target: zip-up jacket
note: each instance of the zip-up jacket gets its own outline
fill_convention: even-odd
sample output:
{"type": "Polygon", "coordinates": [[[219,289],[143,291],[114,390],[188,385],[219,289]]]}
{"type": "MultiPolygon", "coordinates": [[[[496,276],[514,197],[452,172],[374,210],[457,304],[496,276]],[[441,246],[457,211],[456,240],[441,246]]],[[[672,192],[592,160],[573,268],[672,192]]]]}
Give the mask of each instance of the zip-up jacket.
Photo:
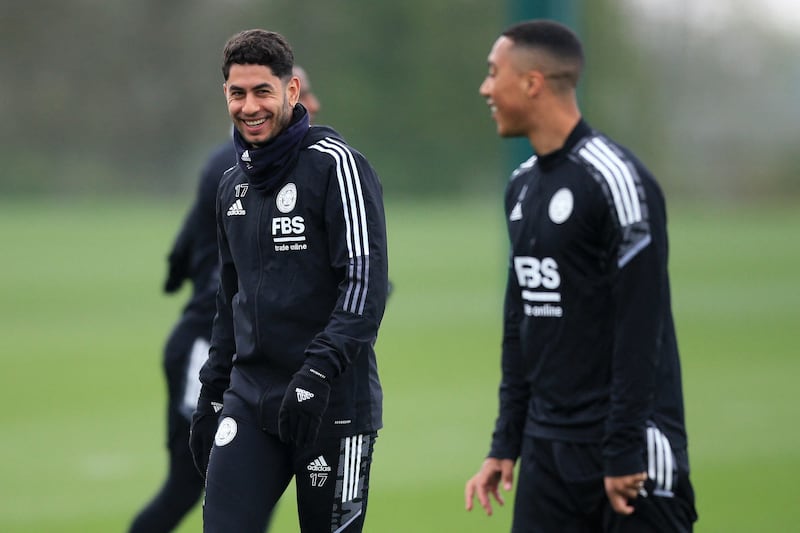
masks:
{"type": "Polygon", "coordinates": [[[514,172],[507,187],[505,205],[511,249],[505,302],[500,410],[493,438],[491,456],[517,459],[523,436],[601,444],[606,475],[626,475],[647,470],[648,438],[667,436],[656,444],[671,447],[678,465],[688,471],[679,357],[671,309],[667,264],[668,249],[664,197],[652,175],[629,151],[596,132],[581,119],[559,151],[529,159],[514,172]]]}
{"type": "Polygon", "coordinates": [[[336,436],[380,429],[382,422],[382,393],[373,349],[387,298],[387,260],[385,222],[380,181],[366,159],[329,127],[311,126],[281,165],[281,172],[263,182],[246,173],[248,152],[241,153],[238,165],[225,174],[218,189],[217,218],[221,272],[209,359],[200,372],[203,397],[218,400],[224,396],[224,412],[257,417],[266,431],[277,433],[278,412],[286,388],[293,375],[306,361],[330,378],[332,386],[329,404],[323,419],[320,435],[336,436]]]}

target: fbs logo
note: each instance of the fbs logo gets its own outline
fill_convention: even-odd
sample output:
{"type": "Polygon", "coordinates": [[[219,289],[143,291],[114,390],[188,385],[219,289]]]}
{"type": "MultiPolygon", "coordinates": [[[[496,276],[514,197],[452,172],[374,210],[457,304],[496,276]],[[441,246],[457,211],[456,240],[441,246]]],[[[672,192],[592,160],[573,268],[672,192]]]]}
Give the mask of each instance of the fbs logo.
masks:
{"type": "Polygon", "coordinates": [[[304,220],[302,216],[297,216],[291,217],[286,216],[272,218],[271,229],[275,251],[278,252],[306,250],[308,247],[304,233],[306,228],[304,220]]]}
{"type": "Polygon", "coordinates": [[[564,311],[560,304],[561,300],[561,293],[559,292],[561,280],[556,260],[549,257],[540,258],[521,256],[514,256],[514,266],[521,292],[521,297],[523,301],[523,310],[527,316],[562,318],[564,311]]]}

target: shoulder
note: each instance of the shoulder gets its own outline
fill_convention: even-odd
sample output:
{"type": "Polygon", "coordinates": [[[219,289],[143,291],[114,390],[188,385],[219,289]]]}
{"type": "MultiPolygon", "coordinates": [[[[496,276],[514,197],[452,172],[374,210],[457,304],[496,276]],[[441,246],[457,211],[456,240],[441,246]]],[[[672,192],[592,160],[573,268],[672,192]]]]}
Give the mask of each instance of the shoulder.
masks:
{"type": "Polygon", "coordinates": [[[337,181],[345,180],[347,182],[352,179],[362,182],[365,180],[370,181],[378,181],[377,174],[364,155],[350,145],[340,137],[334,135],[319,137],[304,150],[305,156],[310,161],[313,168],[320,172],[324,172],[337,181]]]}
{"type": "Polygon", "coordinates": [[[224,172],[236,163],[236,156],[232,141],[228,141],[216,146],[209,155],[204,167],[204,174],[212,176],[218,180],[224,172]]]}
{"type": "Polygon", "coordinates": [[[646,224],[649,217],[647,205],[654,207],[663,203],[663,195],[654,177],[639,159],[628,149],[604,135],[594,132],[575,146],[572,152],[573,160],[583,167],[602,193],[602,197],[621,227],[646,224]]]}
{"type": "Polygon", "coordinates": [[[614,141],[607,136],[597,132],[585,137],[572,148],[571,155],[572,159],[582,165],[593,176],[608,183],[624,184],[628,181],[639,183],[643,180],[653,180],[652,175],[644,165],[629,149],[614,141]]]}
{"type": "Polygon", "coordinates": [[[520,164],[511,174],[509,180],[513,181],[523,174],[531,170],[535,166],[538,156],[534,155],[529,158],[520,164]]]}
{"type": "Polygon", "coordinates": [[[242,186],[247,187],[246,181],[247,183],[246,177],[236,164],[224,171],[218,185],[218,197],[238,196],[242,195],[242,191],[237,191],[237,186],[240,190],[242,186]]]}

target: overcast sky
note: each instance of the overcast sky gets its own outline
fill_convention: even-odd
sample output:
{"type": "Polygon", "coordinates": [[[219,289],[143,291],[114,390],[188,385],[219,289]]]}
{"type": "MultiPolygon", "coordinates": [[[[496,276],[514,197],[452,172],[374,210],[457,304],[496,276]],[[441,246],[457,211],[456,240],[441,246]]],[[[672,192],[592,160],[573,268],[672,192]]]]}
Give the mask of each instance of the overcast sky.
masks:
{"type": "Polygon", "coordinates": [[[694,27],[712,32],[723,29],[728,25],[732,18],[738,18],[759,20],[778,31],[800,38],[800,0],[672,0],[667,2],[659,0],[621,0],[625,4],[649,17],[689,20],[694,27]]]}

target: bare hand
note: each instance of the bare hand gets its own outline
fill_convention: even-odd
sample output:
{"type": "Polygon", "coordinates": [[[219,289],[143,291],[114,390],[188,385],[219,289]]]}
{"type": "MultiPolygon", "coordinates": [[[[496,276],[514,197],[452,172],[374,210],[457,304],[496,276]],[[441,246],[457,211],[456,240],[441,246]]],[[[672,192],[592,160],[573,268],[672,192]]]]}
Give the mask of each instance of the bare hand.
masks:
{"type": "Polygon", "coordinates": [[[643,488],[644,482],[647,478],[646,472],[643,472],[635,474],[615,477],[607,476],[604,478],[605,490],[610,503],[615,512],[625,515],[631,515],[634,511],[634,507],[628,502],[639,496],[640,492],[643,488]]]}
{"type": "Polygon", "coordinates": [[[480,504],[489,516],[493,513],[490,497],[490,493],[501,507],[505,502],[499,491],[499,486],[502,481],[504,491],[510,491],[513,486],[513,472],[515,461],[510,459],[500,459],[489,457],[484,462],[480,470],[465,485],[465,506],[467,511],[471,511],[473,507],[473,500],[476,493],[480,504]]]}

